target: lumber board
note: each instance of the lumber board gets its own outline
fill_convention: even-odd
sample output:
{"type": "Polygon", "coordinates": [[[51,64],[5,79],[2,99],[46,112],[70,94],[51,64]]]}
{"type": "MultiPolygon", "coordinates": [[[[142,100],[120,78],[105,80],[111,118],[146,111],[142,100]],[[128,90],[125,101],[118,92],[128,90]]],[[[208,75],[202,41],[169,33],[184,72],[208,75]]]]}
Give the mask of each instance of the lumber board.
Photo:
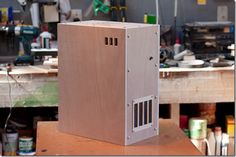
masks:
{"type": "Polygon", "coordinates": [[[170,72],[164,75],[160,74],[160,104],[185,103],[207,103],[230,102],[234,102],[234,70],[230,70],[220,71],[203,71],[181,72],[170,72]]]}

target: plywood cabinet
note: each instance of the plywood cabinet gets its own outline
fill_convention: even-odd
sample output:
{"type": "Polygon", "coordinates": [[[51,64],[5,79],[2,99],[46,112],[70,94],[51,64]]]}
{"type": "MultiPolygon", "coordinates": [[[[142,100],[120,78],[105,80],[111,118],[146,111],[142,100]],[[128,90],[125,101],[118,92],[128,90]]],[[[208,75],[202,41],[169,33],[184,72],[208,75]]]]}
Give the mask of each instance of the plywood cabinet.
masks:
{"type": "Polygon", "coordinates": [[[59,129],[64,132],[110,142],[122,145],[128,145],[153,136],[158,135],[158,98],[159,60],[159,26],[155,25],[128,23],[97,21],[86,21],[74,23],[60,24],[58,27],[59,43],[59,129]]]}

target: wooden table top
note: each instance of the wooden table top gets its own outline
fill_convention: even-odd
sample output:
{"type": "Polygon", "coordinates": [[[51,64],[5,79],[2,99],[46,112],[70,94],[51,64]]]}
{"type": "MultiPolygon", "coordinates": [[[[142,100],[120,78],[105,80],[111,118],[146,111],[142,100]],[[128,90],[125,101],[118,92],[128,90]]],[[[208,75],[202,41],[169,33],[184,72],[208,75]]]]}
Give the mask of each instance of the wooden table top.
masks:
{"type": "Polygon", "coordinates": [[[38,122],[37,136],[36,153],[41,156],[54,155],[202,155],[198,150],[178,127],[170,120],[164,120],[160,119],[160,134],[154,137],[137,143],[129,146],[123,146],[95,140],[63,133],[58,131],[57,127],[59,122],[38,122]]]}
{"type": "MultiPolygon", "coordinates": [[[[13,69],[11,73],[9,74],[43,74],[54,73],[58,73],[58,69],[53,69],[49,67],[51,66],[43,65],[37,65],[33,66],[19,66],[13,67],[13,69]]],[[[159,72],[195,72],[209,72],[226,71],[234,71],[234,64],[233,66],[225,67],[214,67],[196,68],[181,68],[177,67],[165,68],[161,68],[160,67],[159,72]]],[[[4,68],[1,72],[0,70],[0,75],[6,75],[6,72],[4,68]]]]}
{"type": "MultiPolygon", "coordinates": [[[[13,66],[12,71],[9,73],[12,75],[24,75],[33,74],[31,75],[36,74],[36,75],[38,74],[45,75],[52,74],[56,74],[58,73],[58,69],[53,69],[49,67],[51,66],[43,65],[38,65],[34,66],[13,66]]],[[[0,75],[5,76],[7,73],[5,68],[1,67],[0,68],[1,69],[3,70],[0,70],[0,75]]]]}

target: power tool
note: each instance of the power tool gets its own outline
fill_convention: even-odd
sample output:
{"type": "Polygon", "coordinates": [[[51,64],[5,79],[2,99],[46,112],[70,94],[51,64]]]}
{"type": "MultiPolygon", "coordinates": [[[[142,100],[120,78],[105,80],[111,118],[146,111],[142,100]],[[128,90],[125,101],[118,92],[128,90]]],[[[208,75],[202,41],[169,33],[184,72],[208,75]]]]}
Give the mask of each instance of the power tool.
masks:
{"type": "Polygon", "coordinates": [[[33,40],[33,39],[38,37],[40,33],[39,28],[31,26],[17,26],[11,25],[13,26],[4,26],[0,28],[0,31],[4,31],[8,34],[13,34],[11,35],[19,36],[20,42],[22,43],[24,51],[24,54],[20,56],[17,57],[14,62],[15,65],[22,64],[29,64],[33,65],[34,63],[34,58],[32,54],[31,53],[31,44],[33,40]]]}

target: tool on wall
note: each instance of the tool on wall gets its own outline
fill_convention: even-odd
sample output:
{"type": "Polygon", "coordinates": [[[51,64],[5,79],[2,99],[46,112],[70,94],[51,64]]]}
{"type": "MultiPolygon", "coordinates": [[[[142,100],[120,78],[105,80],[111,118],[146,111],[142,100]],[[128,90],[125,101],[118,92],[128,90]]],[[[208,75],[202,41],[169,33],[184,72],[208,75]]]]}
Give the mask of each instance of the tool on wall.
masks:
{"type": "Polygon", "coordinates": [[[100,11],[106,14],[109,13],[110,9],[110,8],[107,4],[100,0],[93,0],[93,8],[95,16],[97,16],[99,11],[100,11]]]}
{"type": "Polygon", "coordinates": [[[126,12],[127,9],[126,4],[126,0],[120,0],[120,4],[119,8],[120,12],[120,21],[122,22],[126,22],[127,21],[126,12]]]}
{"type": "Polygon", "coordinates": [[[178,5],[178,0],[175,0],[174,9],[174,34],[175,32],[174,37],[174,41],[176,41],[177,31],[177,19],[178,5]]]}
{"type": "Polygon", "coordinates": [[[17,0],[18,2],[21,6],[24,11],[25,11],[25,8],[27,4],[26,0],[17,0]]]}
{"type": "Polygon", "coordinates": [[[110,3],[111,7],[110,5],[111,19],[113,21],[118,21],[118,14],[117,16],[118,9],[117,4],[117,0],[110,0],[110,3]]]}
{"type": "Polygon", "coordinates": [[[22,56],[19,55],[14,62],[15,65],[20,64],[34,64],[34,59],[31,53],[31,43],[34,38],[38,37],[39,33],[39,28],[31,26],[5,26],[0,28],[0,31],[3,31],[7,33],[7,34],[11,34],[19,37],[20,41],[20,45],[22,45],[24,51],[22,56]]]}

